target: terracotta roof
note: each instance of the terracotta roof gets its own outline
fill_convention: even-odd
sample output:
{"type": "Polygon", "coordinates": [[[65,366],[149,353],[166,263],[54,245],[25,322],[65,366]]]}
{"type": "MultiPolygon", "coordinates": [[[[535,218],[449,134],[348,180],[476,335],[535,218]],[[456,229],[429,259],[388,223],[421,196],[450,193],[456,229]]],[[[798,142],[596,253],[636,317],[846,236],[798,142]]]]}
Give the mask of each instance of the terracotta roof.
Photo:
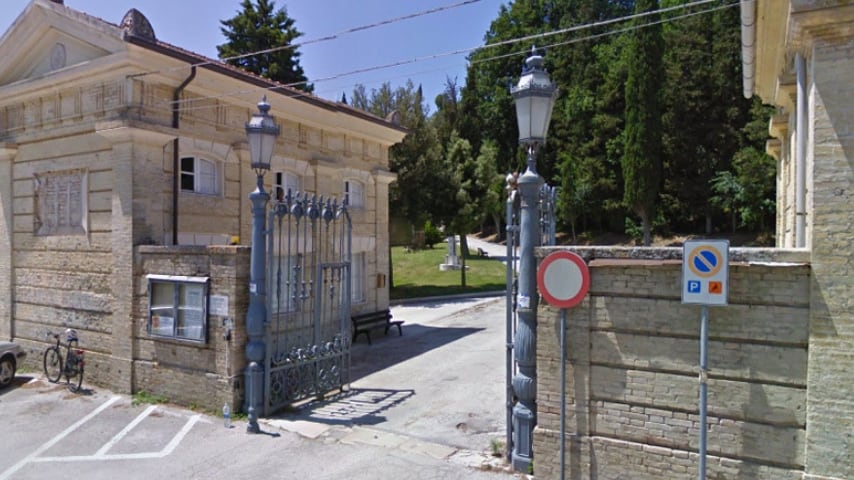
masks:
{"type": "Polygon", "coordinates": [[[337,111],[407,133],[408,129],[390,122],[384,119],[342,103],[329,101],[278,82],[271,80],[218,60],[211,59],[201,55],[162,41],[125,33],[125,40],[129,43],[187,62],[200,68],[204,68],[251,84],[331,111],[337,111]]]}
{"type": "Polygon", "coordinates": [[[55,6],[82,17],[93,23],[100,22],[123,32],[123,39],[127,42],[197,66],[231,77],[285,96],[293,98],[327,110],[339,112],[406,133],[410,130],[382,118],[342,103],[330,101],[260,76],[218,60],[212,59],[156,39],[154,32],[144,15],[134,9],[129,10],[123,19],[123,23],[132,18],[137,21],[129,25],[119,25],[75,9],[61,3],[55,2],[55,6]],[[144,26],[139,22],[144,20],[144,26]]]}

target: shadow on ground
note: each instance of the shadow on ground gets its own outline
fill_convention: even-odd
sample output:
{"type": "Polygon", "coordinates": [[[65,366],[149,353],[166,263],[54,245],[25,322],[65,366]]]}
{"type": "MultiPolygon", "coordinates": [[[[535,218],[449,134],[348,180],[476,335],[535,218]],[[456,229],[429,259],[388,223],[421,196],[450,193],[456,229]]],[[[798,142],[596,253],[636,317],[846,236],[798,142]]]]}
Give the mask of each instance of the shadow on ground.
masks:
{"type": "Polygon", "coordinates": [[[415,394],[415,390],[407,389],[398,390],[392,389],[371,389],[353,388],[328,397],[322,400],[308,403],[282,416],[291,420],[304,420],[331,425],[363,425],[371,426],[383,423],[387,420],[381,413],[404,402],[415,394]]]}
{"type": "Polygon", "coordinates": [[[353,344],[351,348],[351,382],[398,364],[427,352],[451,343],[467,336],[483,330],[483,328],[434,327],[417,324],[403,324],[403,336],[398,336],[394,330],[390,330],[388,335],[374,335],[372,345],[365,342],[353,344]]]}

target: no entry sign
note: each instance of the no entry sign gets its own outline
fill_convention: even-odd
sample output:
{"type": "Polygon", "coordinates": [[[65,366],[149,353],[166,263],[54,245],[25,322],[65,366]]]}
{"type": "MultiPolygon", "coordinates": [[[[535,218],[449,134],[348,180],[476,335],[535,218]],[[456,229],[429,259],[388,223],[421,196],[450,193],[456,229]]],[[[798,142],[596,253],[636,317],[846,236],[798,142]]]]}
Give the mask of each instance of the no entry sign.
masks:
{"type": "Polygon", "coordinates": [[[560,308],[567,308],[577,305],[588,292],[590,285],[590,277],[588,267],[582,258],[573,252],[559,251],[550,254],[541,262],[537,274],[537,281],[539,289],[544,298],[550,305],[560,308]]]}

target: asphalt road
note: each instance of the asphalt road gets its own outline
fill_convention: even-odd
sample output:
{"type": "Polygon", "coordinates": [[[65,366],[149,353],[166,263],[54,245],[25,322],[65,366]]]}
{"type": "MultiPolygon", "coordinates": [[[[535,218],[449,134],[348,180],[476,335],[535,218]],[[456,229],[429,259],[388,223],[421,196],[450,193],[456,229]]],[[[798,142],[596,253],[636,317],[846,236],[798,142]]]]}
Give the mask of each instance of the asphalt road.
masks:
{"type": "Polygon", "coordinates": [[[487,479],[515,477],[502,470],[503,459],[492,456],[493,443],[504,440],[504,311],[502,299],[484,299],[392,307],[395,318],[405,320],[402,337],[376,335],[372,346],[362,340],[352,350],[353,381],[350,390],[326,401],[310,403],[295,411],[261,421],[262,435],[245,434],[245,422],[235,421],[231,429],[224,428],[222,418],[169,405],[133,405],[130,398],[84,384],[83,394],[71,394],[64,386],[47,383],[40,374],[20,375],[12,386],[0,392],[0,480],[56,478],[83,475],[88,479],[188,479],[262,478],[363,479],[487,479]]]}

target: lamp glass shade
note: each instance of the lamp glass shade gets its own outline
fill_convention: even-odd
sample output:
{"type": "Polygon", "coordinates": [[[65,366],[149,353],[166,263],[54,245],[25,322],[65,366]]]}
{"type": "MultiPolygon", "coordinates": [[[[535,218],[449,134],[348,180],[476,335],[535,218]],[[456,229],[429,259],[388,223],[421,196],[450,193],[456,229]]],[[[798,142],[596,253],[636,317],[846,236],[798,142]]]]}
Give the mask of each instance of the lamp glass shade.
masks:
{"type": "Polygon", "coordinates": [[[527,59],[523,74],[517,85],[511,88],[511,93],[515,101],[520,142],[544,144],[545,142],[555,100],[557,93],[557,89],[542,66],[544,60],[538,55],[533,55],[527,59]]]}
{"type": "Polygon", "coordinates": [[[279,127],[268,113],[270,106],[266,101],[266,96],[258,105],[260,114],[253,114],[252,119],[246,123],[245,127],[249,145],[251,162],[251,167],[256,170],[269,170],[274,149],[279,131],[279,127]]]}

